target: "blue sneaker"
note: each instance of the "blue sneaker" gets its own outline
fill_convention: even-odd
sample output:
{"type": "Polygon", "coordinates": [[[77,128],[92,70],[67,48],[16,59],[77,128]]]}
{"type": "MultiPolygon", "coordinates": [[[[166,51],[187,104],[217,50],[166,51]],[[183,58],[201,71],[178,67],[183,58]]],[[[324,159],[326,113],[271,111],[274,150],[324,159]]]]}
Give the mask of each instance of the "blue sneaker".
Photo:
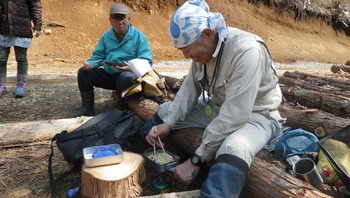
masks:
{"type": "Polygon", "coordinates": [[[7,94],[7,90],[5,84],[6,83],[0,83],[0,97],[3,97],[1,96],[7,94]]]}
{"type": "Polygon", "coordinates": [[[20,98],[25,97],[26,93],[25,95],[26,89],[26,83],[16,83],[16,89],[15,96],[16,98],[20,98]]]}

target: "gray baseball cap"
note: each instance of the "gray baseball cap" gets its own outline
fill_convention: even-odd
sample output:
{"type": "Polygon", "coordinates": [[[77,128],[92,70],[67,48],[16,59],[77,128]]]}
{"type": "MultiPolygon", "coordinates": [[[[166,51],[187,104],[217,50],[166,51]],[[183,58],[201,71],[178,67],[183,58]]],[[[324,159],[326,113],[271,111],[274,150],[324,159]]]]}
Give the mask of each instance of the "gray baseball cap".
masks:
{"type": "Polygon", "coordinates": [[[129,15],[128,8],[123,4],[117,3],[113,5],[112,6],[110,10],[110,14],[120,14],[129,15]]]}

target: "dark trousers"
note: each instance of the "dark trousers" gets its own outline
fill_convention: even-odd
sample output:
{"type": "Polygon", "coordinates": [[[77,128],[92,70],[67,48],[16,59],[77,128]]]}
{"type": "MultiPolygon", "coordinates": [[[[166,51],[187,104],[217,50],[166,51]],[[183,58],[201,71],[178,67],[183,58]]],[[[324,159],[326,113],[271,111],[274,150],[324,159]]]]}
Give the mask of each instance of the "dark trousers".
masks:
{"type": "Polygon", "coordinates": [[[82,69],[79,69],[78,74],[78,84],[80,92],[85,91],[93,91],[94,87],[98,87],[111,90],[116,90],[118,97],[121,97],[121,93],[126,89],[132,85],[132,80],[136,79],[137,77],[134,73],[130,72],[123,72],[112,75],[108,73],[103,69],[101,68],[96,68],[98,69],[93,69],[90,71],[86,71],[82,69]]]}

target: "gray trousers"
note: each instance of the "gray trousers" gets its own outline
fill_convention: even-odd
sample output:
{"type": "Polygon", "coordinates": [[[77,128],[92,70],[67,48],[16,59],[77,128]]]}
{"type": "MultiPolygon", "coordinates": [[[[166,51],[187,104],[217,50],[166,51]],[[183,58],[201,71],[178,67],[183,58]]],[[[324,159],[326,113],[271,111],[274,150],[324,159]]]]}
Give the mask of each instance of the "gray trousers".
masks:
{"type": "MultiPolygon", "coordinates": [[[[215,158],[222,154],[228,154],[236,156],[242,159],[250,166],[252,162],[255,155],[272,139],[281,132],[281,127],[285,119],[281,117],[278,111],[274,111],[270,112],[266,110],[261,112],[253,112],[249,120],[243,127],[227,136],[218,150],[216,154],[215,158]]],[[[218,115],[213,111],[209,117],[204,111],[206,104],[201,98],[195,107],[188,115],[184,121],[179,121],[172,129],[174,130],[192,127],[202,128],[206,128],[215,117],[218,115]]],[[[158,110],[158,114],[161,119],[165,112],[169,103],[163,103],[158,110]]]]}
{"type": "MultiPolygon", "coordinates": [[[[19,46],[14,46],[15,56],[17,64],[17,82],[21,82],[22,83],[27,81],[28,64],[27,55],[27,48],[17,47],[19,46]]],[[[7,63],[10,51],[10,47],[4,47],[0,46],[0,83],[6,83],[7,63]]]]}

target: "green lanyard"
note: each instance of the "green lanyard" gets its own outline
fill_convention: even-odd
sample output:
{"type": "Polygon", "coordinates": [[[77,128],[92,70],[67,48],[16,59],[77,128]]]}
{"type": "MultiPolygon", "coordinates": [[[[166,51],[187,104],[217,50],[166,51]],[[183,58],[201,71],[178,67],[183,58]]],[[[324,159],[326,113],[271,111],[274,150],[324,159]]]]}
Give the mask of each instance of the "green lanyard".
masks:
{"type": "Polygon", "coordinates": [[[213,76],[213,77],[210,83],[207,77],[207,66],[205,63],[204,68],[204,76],[201,84],[202,86],[202,93],[203,101],[207,103],[206,107],[205,108],[205,112],[207,116],[210,116],[212,112],[212,110],[209,104],[210,104],[211,100],[210,89],[211,87],[214,94],[214,91],[217,79],[219,69],[222,55],[225,41],[223,41],[219,52],[217,61],[215,65],[213,76]],[[208,87],[208,99],[206,99],[205,94],[205,89],[207,85],[208,87]],[[212,86],[214,82],[214,86],[212,87],[212,86]]]}

